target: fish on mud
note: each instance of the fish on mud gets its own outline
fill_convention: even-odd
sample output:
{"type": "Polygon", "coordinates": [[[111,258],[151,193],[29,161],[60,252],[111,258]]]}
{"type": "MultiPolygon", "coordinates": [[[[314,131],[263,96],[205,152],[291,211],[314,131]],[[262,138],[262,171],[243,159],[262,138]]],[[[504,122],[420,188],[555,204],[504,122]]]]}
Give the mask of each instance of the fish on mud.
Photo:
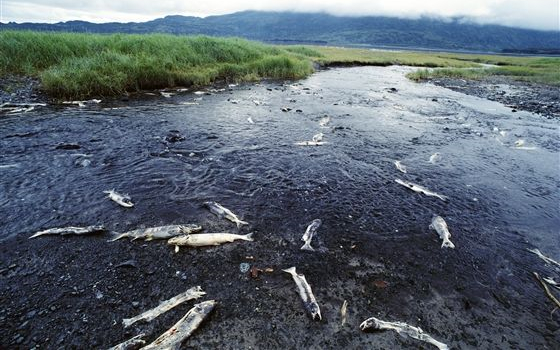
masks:
{"type": "Polygon", "coordinates": [[[168,240],[168,244],[176,246],[175,252],[179,251],[179,246],[189,246],[193,247],[212,246],[217,246],[226,243],[234,242],[236,240],[253,241],[253,233],[243,235],[227,233],[200,233],[198,234],[190,234],[182,235],[175,237],[168,240]]]}
{"type": "Polygon", "coordinates": [[[451,235],[448,229],[448,227],[445,221],[442,217],[438,216],[435,216],[432,220],[431,225],[430,223],[429,228],[435,230],[439,235],[439,236],[443,241],[441,247],[454,248],[455,248],[455,246],[450,240],[451,235]]]}
{"type": "Polygon", "coordinates": [[[75,227],[53,228],[37,232],[29,238],[33,238],[44,235],[84,235],[98,233],[105,231],[105,227],[102,225],[92,225],[94,226],[79,227],[75,227]]]}
{"type": "Polygon", "coordinates": [[[160,315],[183,303],[183,302],[199,298],[207,294],[198,286],[191,288],[184,292],[168,300],[162,302],[156,307],[152,309],[146,311],[141,314],[131,318],[123,319],[123,326],[126,328],[139,321],[144,321],[148,322],[154,319],[160,315]]]}
{"type": "Polygon", "coordinates": [[[225,218],[230,221],[234,223],[239,227],[242,225],[248,225],[248,222],[243,221],[239,219],[237,215],[236,215],[228,209],[220,205],[219,203],[211,201],[206,201],[208,202],[204,202],[204,204],[210,211],[211,212],[221,218],[225,218]]]}
{"type": "Polygon", "coordinates": [[[295,145],[304,146],[319,146],[327,144],[327,142],[319,141],[303,141],[299,142],[296,142],[295,145]]]}
{"type": "Polygon", "coordinates": [[[305,309],[311,314],[313,321],[317,316],[320,320],[322,319],[320,310],[319,306],[311,289],[311,287],[306,280],[305,275],[296,273],[296,267],[293,267],[286,269],[281,270],[292,275],[292,277],[298,289],[298,293],[303,301],[305,309]]]}
{"type": "Polygon", "coordinates": [[[347,309],[348,303],[345,299],[341,307],[341,325],[344,325],[347,321],[347,309]]]}
{"type": "Polygon", "coordinates": [[[434,154],[430,156],[429,161],[430,163],[434,164],[440,160],[441,158],[441,157],[440,153],[436,153],[438,152],[434,153],[434,154]]]}
{"type": "Polygon", "coordinates": [[[109,350],[137,350],[139,349],[147,343],[142,339],[146,334],[142,333],[134,337],[119,344],[108,349],[109,350]]]}
{"type": "Polygon", "coordinates": [[[398,179],[396,179],[395,182],[410,189],[415,192],[425,194],[423,195],[436,197],[444,201],[448,201],[448,197],[438,194],[427,189],[419,185],[408,182],[398,179]]]}
{"type": "Polygon", "coordinates": [[[429,335],[425,333],[421,328],[411,326],[403,322],[389,322],[380,320],[372,316],[360,324],[360,329],[363,331],[374,331],[393,330],[397,332],[402,336],[406,336],[426,342],[431,344],[435,346],[440,350],[447,350],[450,348],[445,344],[436,340],[429,335]]]}
{"type": "Polygon", "coordinates": [[[148,241],[156,239],[166,239],[180,235],[184,234],[188,234],[198,232],[202,230],[202,226],[195,224],[185,224],[181,225],[170,225],[147,228],[142,229],[138,229],[118,234],[109,242],[114,241],[127,237],[132,238],[132,240],[142,239],[142,238],[148,241]]]}
{"type": "Polygon", "coordinates": [[[549,264],[555,265],[559,267],[560,267],[560,263],[542,254],[540,250],[536,248],[532,249],[528,249],[527,247],[527,251],[537,255],[538,257],[544,261],[549,264]]]}
{"type": "Polygon", "coordinates": [[[551,286],[559,290],[560,290],[560,283],[555,281],[552,277],[547,277],[549,278],[542,278],[543,280],[544,281],[551,286]]]}
{"type": "Polygon", "coordinates": [[[159,337],[153,342],[142,349],[148,350],[149,349],[163,349],[178,350],[181,346],[182,342],[190,336],[199,326],[209,313],[213,310],[217,303],[215,300],[208,300],[195,305],[194,307],[187,312],[187,314],[168,330],[159,337]]]}
{"type": "Polygon", "coordinates": [[[107,194],[109,198],[118,204],[124,207],[129,208],[134,206],[134,205],[131,200],[130,196],[126,195],[122,195],[118,193],[114,190],[110,190],[106,191],[103,191],[103,193],[107,194]]]}
{"type": "Polygon", "coordinates": [[[407,173],[407,169],[406,166],[405,166],[399,161],[395,161],[394,163],[397,169],[403,173],[407,173]]]}
{"type": "Polygon", "coordinates": [[[323,133],[319,133],[315,135],[314,135],[312,139],[312,141],[317,142],[319,142],[323,140],[324,135],[323,133]]]}
{"type": "Polygon", "coordinates": [[[327,116],[323,117],[319,122],[319,125],[323,127],[325,127],[330,123],[331,119],[329,116],[327,116]]]}
{"type": "Polygon", "coordinates": [[[317,229],[321,226],[322,222],[320,219],[316,219],[312,221],[312,222],[307,228],[304,234],[301,239],[301,240],[305,242],[303,246],[299,249],[303,250],[314,251],[315,249],[310,245],[312,240],[312,239],[316,234],[317,229]]]}

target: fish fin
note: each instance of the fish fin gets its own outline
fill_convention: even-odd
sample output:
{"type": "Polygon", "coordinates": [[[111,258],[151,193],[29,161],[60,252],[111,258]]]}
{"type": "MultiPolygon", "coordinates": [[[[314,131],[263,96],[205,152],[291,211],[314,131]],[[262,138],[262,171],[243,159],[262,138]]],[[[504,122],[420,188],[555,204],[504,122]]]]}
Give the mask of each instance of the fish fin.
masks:
{"type": "Polygon", "coordinates": [[[443,241],[441,248],[445,248],[443,247],[450,248],[455,248],[455,245],[450,241],[448,240],[444,240],[446,241],[443,241]]]}
{"type": "Polygon", "coordinates": [[[109,242],[113,242],[125,237],[127,237],[127,234],[126,233],[118,234],[117,232],[116,237],[115,237],[111,239],[107,241],[109,242]]]}
{"type": "Polygon", "coordinates": [[[238,228],[242,225],[247,225],[250,223],[241,220],[237,220],[236,223],[236,224],[238,228]]]}
{"type": "Polygon", "coordinates": [[[300,250],[315,251],[315,250],[310,244],[310,242],[305,242],[305,243],[300,249],[300,250]]]}
{"type": "Polygon", "coordinates": [[[289,273],[293,275],[297,274],[295,265],[294,267],[291,267],[287,269],[283,269],[282,271],[289,273]]]}
{"type": "Polygon", "coordinates": [[[254,241],[253,236],[254,233],[252,232],[248,234],[242,236],[243,238],[241,239],[248,241],[254,241]]]}

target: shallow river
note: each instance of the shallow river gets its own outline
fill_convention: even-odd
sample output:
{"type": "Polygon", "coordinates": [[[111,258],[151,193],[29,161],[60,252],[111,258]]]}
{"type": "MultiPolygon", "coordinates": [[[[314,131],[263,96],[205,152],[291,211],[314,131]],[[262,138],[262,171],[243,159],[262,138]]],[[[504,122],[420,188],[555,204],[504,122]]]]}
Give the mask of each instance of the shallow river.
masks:
{"type": "Polygon", "coordinates": [[[560,343],[559,314],[549,315],[554,306],[532,275],[532,271],[560,280],[560,272],[525,249],[536,247],[553,259],[560,260],[560,122],[525,112],[514,113],[503,105],[431,85],[409,82],[404,76],[408,67],[364,67],[324,70],[299,83],[244,85],[207,95],[180,92],[170,97],[143,94],[130,100],[77,107],[43,107],[27,113],[0,117],[0,223],[2,310],[0,316],[0,346],[82,347],[108,347],[144,330],[150,341],[170,326],[193,304],[189,303],[152,322],[123,332],[120,322],[196,284],[219,302],[216,312],[184,345],[196,347],[255,348],[431,348],[427,344],[389,332],[367,334],[358,329],[360,322],[371,316],[390,321],[402,321],[417,326],[452,348],[555,348],[560,343]],[[209,249],[182,249],[177,255],[162,242],[106,242],[106,236],[26,238],[42,228],[102,224],[114,232],[166,224],[199,223],[209,232],[237,231],[235,226],[210,214],[201,204],[208,200],[217,201],[250,223],[239,232],[255,232],[255,242],[240,242],[209,249]],[[292,280],[280,270],[293,265],[308,278],[323,312],[323,321],[312,321],[305,313],[292,280]],[[443,249],[436,233],[428,228],[434,214],[445,218],[456,249],[443,249]],[[316,217],[324,221],[313,241],[314,253],[299,250],[304,229],[316,217]],[[395,179],[410,181],[450,198],[446,201],[417,194],[396,183],[395,179]],[[102,193],[110,189],[129,194],[136,205],[131,209],[120,208],[102,193]],[[275,271],[255,279],[239,271],[240,262],[275,271]],[[320,146],[295,146],[322,132],[324,144],[320,146]],[[345,299],[349,304],[348,324],[340,325],[339,309],[345,299]],[[137,267],[114,267],[131,258],[137,267]],[[408,169],[406,175],[395,168],[397,159],[408,169]],[[325,127],[319,124],[327,115],[331,120],[325,127]],[[429,161],[434,152],[440,154],[434,162],[429,161]]]}

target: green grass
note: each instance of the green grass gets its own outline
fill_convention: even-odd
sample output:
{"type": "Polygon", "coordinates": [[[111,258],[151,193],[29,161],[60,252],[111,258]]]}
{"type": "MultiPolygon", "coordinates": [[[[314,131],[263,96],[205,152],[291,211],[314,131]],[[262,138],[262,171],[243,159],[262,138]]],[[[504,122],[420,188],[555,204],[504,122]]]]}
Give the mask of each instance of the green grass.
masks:
{"type": "Polygon", "coordinates": [[[382,66],[405,65],[429,68],[412,73],[407,76],[417,81],[439,77],[452,77],[470,79],[481,79],[487,76],[498,75],[510,78],[560,86],[560,58],[524,57],[395,51],[309,46],[275,46],[234,38],[216,38],[204,36],[178,36],[158,34],[137,35],[121,34],[108,35],[14,31],[0,31],[0,76],[11,75],[26,75],[40,78],[44,90],[54,98],[77,99],[101,96],[112,96],[134,91],[182,86],[190,87],[207,85],[217,81],[235,82],[254,81],[265,78],[278,79],[302,79],[313,72],[313,62],[323,66],[370,65],[382,66]],[[481,69],[481,63],[498,66],[481,69]]]}
{"type": "Polygon", "coordinates": [[[297,79],[305,77],[313,72],[313,66],[307,55],[315,53],[312,49],[300,48],[286,49],[235,38],[219,38],[163,35],[159,34],[141,35],[96,35],[90,34],[1,31],[0,36],[0,75],[14,74],[40,77],[43,89],[52,97],[70,99],[97,96],[112,96],[132,91],[180,86],[203,86],[219,80],[231,82],[250,81],[264,78],[281,79],[297,79]]]}

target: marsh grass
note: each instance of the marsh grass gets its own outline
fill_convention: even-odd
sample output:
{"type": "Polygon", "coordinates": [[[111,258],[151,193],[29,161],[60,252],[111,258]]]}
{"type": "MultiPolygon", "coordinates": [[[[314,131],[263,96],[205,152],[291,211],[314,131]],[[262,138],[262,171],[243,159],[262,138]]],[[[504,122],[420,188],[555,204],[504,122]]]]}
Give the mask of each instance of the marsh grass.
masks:
{"type": "Polygon", "coordinates": [[[4,31],[0,35],[0,75],[13,74],[36,76],[40,78],[44,90],[51,96],[61,98],[84,98],[94,96],[112,96],[132,91],[180,86],[201,86],[220,80],[235,82],[266,78],[279,79],[297,79],[305,77],[313,72],[312,62],[306,57],[314,50],[303,48],[290,50],[235,38],[214,38],[203,36],[177,36],[157,34],[143,35],[128,35],[124,34],[106,35],[4,31]]]}

